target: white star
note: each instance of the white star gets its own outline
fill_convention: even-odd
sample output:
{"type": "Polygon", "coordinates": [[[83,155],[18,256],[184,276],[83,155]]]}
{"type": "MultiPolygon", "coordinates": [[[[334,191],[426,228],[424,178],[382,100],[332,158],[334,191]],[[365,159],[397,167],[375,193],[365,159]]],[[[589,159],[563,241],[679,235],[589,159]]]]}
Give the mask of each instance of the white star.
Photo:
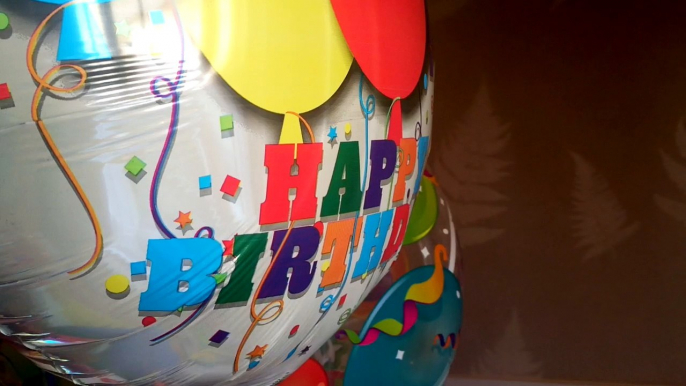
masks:
{"type": "Polygon", "coordinates": [[[403,360],[404,352],[405,351],[399,350],[397,352],[396,359],[401,360],[403,360]]]}
{"type": "Polygon", "coordinates": [[[425,245],[421,250],[421,252],[425,258],[430,255],[430,253],[428,249],[427,249],[425,245]]]}
{"type": "Polygon", "coordinates": [[[126,21],[125,20],[123,21],[114,23],[116,28],[116,35],[127,36],[129,36],[131,29],[126,21]]]}

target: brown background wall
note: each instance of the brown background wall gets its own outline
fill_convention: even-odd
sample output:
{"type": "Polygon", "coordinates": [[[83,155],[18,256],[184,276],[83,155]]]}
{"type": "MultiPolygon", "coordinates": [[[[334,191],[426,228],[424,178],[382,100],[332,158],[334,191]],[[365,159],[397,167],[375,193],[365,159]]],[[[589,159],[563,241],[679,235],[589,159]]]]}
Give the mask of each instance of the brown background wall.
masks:
{"type": "Polygon", "coordinates": [[[679,124],[686,114],[686,1],[518,0],[429,0],[432,45],[437,66],[434,137],[431,164],[452,204],[462,242],[465,265],[465,324],[453,374],[472,376],[551,379],[650,384],[686,384],[686,128],[679,124]]]}

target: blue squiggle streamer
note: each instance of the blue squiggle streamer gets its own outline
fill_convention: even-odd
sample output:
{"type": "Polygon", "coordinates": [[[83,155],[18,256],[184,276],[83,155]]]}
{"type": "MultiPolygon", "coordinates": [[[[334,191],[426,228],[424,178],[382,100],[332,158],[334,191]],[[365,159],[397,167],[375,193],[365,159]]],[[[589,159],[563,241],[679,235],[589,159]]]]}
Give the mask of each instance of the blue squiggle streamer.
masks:
{"type": "Polygon", "coordinates": [[[174,81],[162,76],[155,77],[150,83],[150,92],[157,98],[166,98],[171,97],[172,108],[172,112],[166,139],[154,172],[152,184],[149,197],[151,213],[154,221],[160,231],[168,238],[172,239],[176,238],[164,223],[161,218],[157,202],[159,186],[167,161],[170,155],[178,127],[181,93],[177,90],[183,81],[184,69],[185,44],[180,21],[179,16],[175,11],[175,17],[179,33],[181,49],[181,58],[178,64],[178,69],[174,81]],[[165,93],[160,92],[157,85],[158,81],[165,83],[169,91],[165,93]]]}

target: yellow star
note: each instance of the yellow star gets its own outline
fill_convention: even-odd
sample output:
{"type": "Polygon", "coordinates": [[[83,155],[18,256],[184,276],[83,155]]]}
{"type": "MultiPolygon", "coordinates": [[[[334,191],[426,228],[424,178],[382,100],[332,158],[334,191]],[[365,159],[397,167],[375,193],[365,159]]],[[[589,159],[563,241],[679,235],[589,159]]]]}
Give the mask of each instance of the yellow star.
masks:
{"type": "Polygon", "coordinates": [[[188,225],[192,223],[191,215],[190,211],[186,213],[179,211],[179,215],[178,218],[173,221],[176,222],[180,225],[181,228],[185,228],[188,225]]]}
{"type": "Polygon", "coordinates": [[[261,346],[257,345],[256,345],[254,350],[250,352],[247,354],[250,360],[254,359],[258,357],[263,357],[265,353],[268,346],[268,345],[261,346]]]}
{"type": "Polygon", "coordinates": [[[125,20],[123,21],[114,23],[114,24],[116,28],[116,35],[119,35],[127,37],[130,35],[131,29],[126,21],[125,20]]]}

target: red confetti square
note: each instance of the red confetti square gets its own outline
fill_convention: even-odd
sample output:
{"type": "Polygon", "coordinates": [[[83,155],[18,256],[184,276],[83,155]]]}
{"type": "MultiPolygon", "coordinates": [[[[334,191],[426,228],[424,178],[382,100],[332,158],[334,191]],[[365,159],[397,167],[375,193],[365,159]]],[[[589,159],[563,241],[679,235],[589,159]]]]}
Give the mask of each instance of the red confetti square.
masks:
{"type": "Polygon", "coordinates": [[[222,242],[224,246],[225,249],[224,250],[223,256],[225,257],[231,255],[233,255],[234,241],[236,239],[233,239],[229,240],[222,240],[222,242]]]}
{"type": "Polygon", "coordinates": [[[339,305],[338,303],[337,309],[340,309],[344,305],[347,295],[348,294],[345,294],[341,296],[339,300],[339,305]]]}
{"type": "Polygon", "coordinates": [[[11,93],[9,89],[9,87],[6,83],[2,83],[1,85],[0,83],[0,101],[3,100],[11,99],[11,93]]]}
{"type": "Polygon", "coordinates": [[[240,184],[240,180],[231,176],[227,175],[221,187],[220,191],[230,196],[235,196],[238,190],[240,184]]]}

